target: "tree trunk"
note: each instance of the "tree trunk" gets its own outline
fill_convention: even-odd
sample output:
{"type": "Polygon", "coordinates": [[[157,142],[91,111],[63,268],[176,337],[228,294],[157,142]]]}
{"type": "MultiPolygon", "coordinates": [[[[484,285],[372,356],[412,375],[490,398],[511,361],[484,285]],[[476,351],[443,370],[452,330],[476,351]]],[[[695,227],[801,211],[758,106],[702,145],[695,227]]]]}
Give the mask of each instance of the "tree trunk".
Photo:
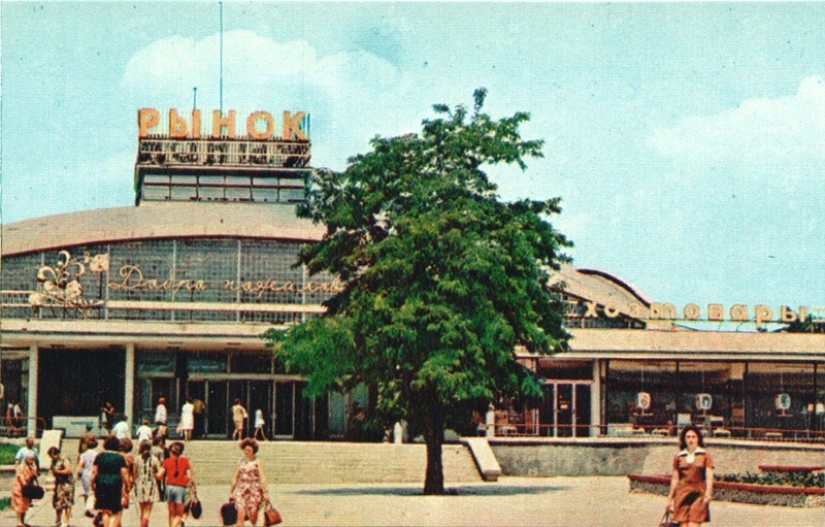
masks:
{"type": "Polygon", "coordinates": [[[444,412],[437,404],[433,404],[430,409],[424,416],[425,426],[425,439],[427,447],[427,465],[424,489],[423,493],[426,495],[441,495],[445,494],[442,449],[444,434],[444,412]]]}

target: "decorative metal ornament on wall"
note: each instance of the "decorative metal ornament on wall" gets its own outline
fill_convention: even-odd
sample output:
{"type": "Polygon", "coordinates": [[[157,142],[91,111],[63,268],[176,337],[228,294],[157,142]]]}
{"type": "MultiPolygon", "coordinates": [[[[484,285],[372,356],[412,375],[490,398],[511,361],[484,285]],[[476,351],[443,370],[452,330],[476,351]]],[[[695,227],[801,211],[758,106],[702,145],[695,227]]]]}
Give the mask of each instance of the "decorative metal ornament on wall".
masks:
{"type": "Polygon", "coordinates": [[[42,291],[32,292],[29,297],[29,304],[33,307],[52,307],[73,308],[82,310],[101,307],[105,304],[105,299],[83,299],[83,288],[79,279],[86,273],[87,269],[91,272],[101,274],[109,269],[109,258],[108,254],[91,255],[87,253],[80,257],[72,258],[70,252],[62,249],[58,254],[58,260],[55,266],[43,265],[38,270],[37,276],[38,282],[42,283],[42,291]]]}

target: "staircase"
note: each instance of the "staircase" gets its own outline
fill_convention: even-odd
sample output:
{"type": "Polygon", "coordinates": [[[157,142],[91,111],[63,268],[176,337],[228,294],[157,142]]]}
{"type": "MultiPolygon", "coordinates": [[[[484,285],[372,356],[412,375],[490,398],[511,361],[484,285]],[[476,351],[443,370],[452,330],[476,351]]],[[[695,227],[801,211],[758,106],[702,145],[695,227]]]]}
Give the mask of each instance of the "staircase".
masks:
{"type": "MultiPolygon", "coordinates": [[[[422,444],[357,443],[337,442],[284,442],[261,442],[258,455],[263,462],[268,482],[276,484],[286,484],[391,483],[424,483],[426,467],[426,446],[422,444]]],[[[186,443],[184,455],[191,460],[198,483],[204,485],[230,484],[237,462],[244,455],[235,441],[191,441],[186,443]]],[[[464,444],[444,444],[442,453],[445,483],[460,483],[481,481],[481,477],[470,452],[464,444]]]]}

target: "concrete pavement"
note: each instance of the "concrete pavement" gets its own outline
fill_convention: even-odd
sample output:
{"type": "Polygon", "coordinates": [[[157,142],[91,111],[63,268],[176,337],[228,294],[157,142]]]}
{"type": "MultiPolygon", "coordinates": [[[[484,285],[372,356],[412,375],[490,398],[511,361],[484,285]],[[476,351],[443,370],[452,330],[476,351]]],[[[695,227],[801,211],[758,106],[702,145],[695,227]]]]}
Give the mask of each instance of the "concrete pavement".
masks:
{"type": "MultiPolygon", "coordinates": [[[[529,478],[501,477],[498,482],[463,484],[448,487],[458,492],[455,496],[421,496],[421,484],[270,485],[270,492],[274,503],[284,518],[283,526],[443,526],[447,527],[484,526],[617,527],[655,527],[664,508],[664,497],[630,492],[627,479],[622,477],[575,477],[529,478]]],[[[825,525],[825,508],[802,509],[721,502],[711,504],[712,525],[728,527],[820,527],[825,525]]],[[[185,527],[210,527],[220,525],[219,508],[228,498],[228,485],[200,487],[199,494],[205,511],[200,520],[187,519],[185,527]]],[[[45,527],[54,525],[54,512],[51,506],[51,492],[35,505],[26,516],[32,526],[45,527]]],[[[151,527],[164,527],[168,524],[165,503],[157,503],[152,513],[151,527]]],[[[73,514],[73,526],[86,527],[91,525],[90,520],[83,517],[82,499],[77,501],[73,514]]],[[[133,505],[123,515],[123,527],[139,527],[137,508],[133,505]]],[[[0,525],[12,527],[15,523],[13,510],[0,512],[0,525]]]]}

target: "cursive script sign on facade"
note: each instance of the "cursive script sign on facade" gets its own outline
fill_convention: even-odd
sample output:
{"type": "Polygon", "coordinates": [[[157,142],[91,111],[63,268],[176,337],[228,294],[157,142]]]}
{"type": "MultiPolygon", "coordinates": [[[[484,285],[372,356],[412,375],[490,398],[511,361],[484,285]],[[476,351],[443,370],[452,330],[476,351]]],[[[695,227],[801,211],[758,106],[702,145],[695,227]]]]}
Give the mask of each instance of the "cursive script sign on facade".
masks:
{"type": "Polygon", "coordinates": [[[175,294],[179,291],[205,291],[215,288],[224,291],[252,293],[258,300],[266,293],[322,293],[335,294],[344,290],[340,280],[336,278],[328,282],[308,282],[301,284],[291,280],[280,281],[269,278],[262,280],[236,280],[230,279],[216,280],[188,279],[179,277],[179,271],[173,268],[164,279],[150,278],[145,278],[139,265],[128,264],[121,267],[118,273],[120,277],[120,282],[110,282],[108,286],[110,290],[137,291],[171,291],[175,294]]]}

